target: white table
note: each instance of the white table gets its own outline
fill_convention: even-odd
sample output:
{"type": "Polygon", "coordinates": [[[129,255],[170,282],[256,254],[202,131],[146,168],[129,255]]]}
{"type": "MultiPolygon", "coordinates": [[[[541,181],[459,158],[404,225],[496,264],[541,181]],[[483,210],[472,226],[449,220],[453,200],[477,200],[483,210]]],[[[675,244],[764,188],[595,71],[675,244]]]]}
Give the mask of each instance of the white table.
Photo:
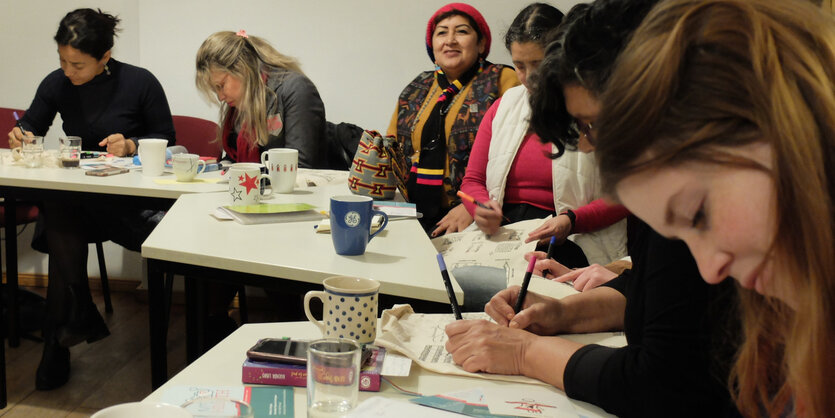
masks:
{"type": "MultiPolygon", "coordinates": [[[[172,387],[182,385],[215,386],[241,386],[241,366],[246,356],[246,350],[261,338],[290,336],[294,338],[305,339],[322,338],[318,328],[307,322],[245,324],[144,399],[143,402],[159,402],[164,392],[172,387]]],[[[413,363],[410,376],[388,378],[393,382],[404,389],[428,395],[453,392],[471,388],[484,388],[499,387],[519,384],[482,379],[443,375],[427,371],[413,363]]],[[[360,401],[378,395],[405,400],[411,398],[393,389],[388,383],[382,382],[381,392],[359,392],[360,401]]],[[[588,403],[570,400],[578,413],[590,417],[611,417],[605,411],[588,403]]],[[[294,388],[294,411],[296,417],[306,417],[306,388],[294,388]]],[[[427,415],[432,411],[428,408],[427,415]]]]}
{"type": "MultiPolygon", "coordinates": [[[[246,225],[231,221],[219,221],[209,215],[216,207],[230,203],[229,194],[224,193],[182,195],[142,246],[142,256],[148,260],[148,279],[152,334],[151,341],[152,381],[155,388],[167,379],[163,305],[152,303],[161,300],[163,275],[168,272],[215,280],[269,287],[319,288],[323,279],[335,275],[359,276],[379,280],[381,294],[446,304],[450,303],[436,261],[436,251],[416,219],[398,219],[389,221],[387,228],[370,242],[364,255],[340,256],[335,254],[330,234],[315,233],[315,221],[246,225]]],[[[293,194],[278,194],[268,201],[278,203],[307,203],[327,211],[330,196],[349,194],[347,184],[340,184],[298,189],[293,194]]],[[[188,326],[188,356],[191,361],[200,354],[198,331],[188,326]]],[[[187,285],[187,306],[198,302],[187,285]]],[[[457,298],[462,303],[464,295],[457,283],[453,283],[457,298]]]]}

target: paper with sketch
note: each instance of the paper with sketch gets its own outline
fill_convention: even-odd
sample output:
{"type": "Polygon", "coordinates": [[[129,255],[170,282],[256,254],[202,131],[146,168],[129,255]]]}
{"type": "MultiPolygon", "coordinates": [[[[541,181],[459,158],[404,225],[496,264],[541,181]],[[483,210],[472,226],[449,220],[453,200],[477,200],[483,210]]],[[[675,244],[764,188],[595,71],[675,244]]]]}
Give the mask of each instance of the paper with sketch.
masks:
{"type": "MultiPolygon", "coordinates": [[[[375,344],[408,357],[425,369],[439,373],[446,374],[531,384],[546,385],[546,383],[528,377],[482,373],[470,373],[455,364],[450,354],[446,351],[445,346],[448,339],[445,330],[446,325],[455,320],[452,314],[423,314],[415,313],[410,305],[396,305],[392,308],[384,311],[378,323],[378,334],[375,344]]],[[[608,346],[617,347],[625,345],[625,339],[620,333],[605,332],[588,334],[562,335],[561,337],[584,344],[601,343],[608,346]]],[[[487,314],[482,313],[463,313],[464,319],[480,319],[491,320],[487,314]]]]}
{"type": "Polygon", "coordinates": [[[456,268],[476,265],[500,268],[505,270],[508,284],[513,277],[523,277],[528,263],[524,259],[524,254],[536,249],[536,242],[524,243],[528,233],[542,224],[543,220],[539,219],[532,219],[502,226],[497,233],[489,236],[477,229],[443,235],[432,240],[437,251],[443,254],[448,269],[451,273],[456,268]]]}
{"type": "Polygon", "coordinates": [[[507,415],[523,417],[566,418],[575,418],[579,416],[565,394],[554,390],[541,387],[502,386],[482,389],[484,396],[484,400],[488,407],[491,414],[507,415]]]}
{"type": "Polygon", "coordinates": [[[381,418],[422,418],[429,417],[460,418],[461,416],[457,414],[414,404],[402,400],[398,400],[380,396],[373,396],[360,403],[356,408],[345,416],[347,418],[366,418],[370,417],[381,418]]]}
{"type": "MultiPolygon", "coordinates": [[[[378,334],[375,344],[400,353],[410,358],[423,368],[439,373],[533,384],[545,384],[538,380],[522,376],[515,376],[480,373],[469,373],[454,363],[451,355],[445,350],[445,344],[448,339],[444,329],[447,324],[455,320],[452,314],[419,314],[414,312],[410,305],[396,305],[392,308],[384,311],[378,324],[378,334]]],[[[490,319],[485,313],[463,313],[464,319],[490,319]]]]}

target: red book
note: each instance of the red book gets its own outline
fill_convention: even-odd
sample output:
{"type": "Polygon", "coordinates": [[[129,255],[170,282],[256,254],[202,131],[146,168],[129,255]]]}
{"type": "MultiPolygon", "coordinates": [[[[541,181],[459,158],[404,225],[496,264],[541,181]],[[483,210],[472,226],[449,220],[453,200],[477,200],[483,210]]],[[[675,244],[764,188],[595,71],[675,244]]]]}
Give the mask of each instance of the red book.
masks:
{"type": "MultiPolygon", "coordinates": [[[[307,366],[301,365],[272,362],[253,361],[248,359],[242,365],[242,383],[288,386],[306,387],[307,379],[307,366]]],[[[379,347],[374,347],[371,356],[361,370],[360,375],[360,383],[359,390],[364,391],[380,392],[381,378],[380,374],[385,355],[385,348],[379,347]]]]}
{"type": "Polygon", "coordinates": [[[207,164],[217,163],[217,159],[216,157],[206,156],[200,156],[199,159],[204,161],[207,164]]]}

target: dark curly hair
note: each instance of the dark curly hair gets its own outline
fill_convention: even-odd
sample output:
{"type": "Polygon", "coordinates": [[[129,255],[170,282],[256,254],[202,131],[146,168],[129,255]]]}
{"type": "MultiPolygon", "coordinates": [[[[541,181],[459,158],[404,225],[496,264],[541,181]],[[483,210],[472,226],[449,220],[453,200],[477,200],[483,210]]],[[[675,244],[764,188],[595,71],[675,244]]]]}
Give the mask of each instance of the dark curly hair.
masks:
{"type": "Polygon", "coordinates": [[[595,95],[602,94],[614,66],[615,60],[641,22],[658,0],[597,0],[592,3],[575,5],[565,17],[559,27],[548,35],[545,56],[536,73],[532,76],[530,102],[532,108],[531,127],[543,141],[549,141],[556,145],[558,152],[552,156],[557,158],[568,148],[574,149],[579,139],[577,133],[571,127],[574,118],[566,110],[563,85],[575,84],[585,88],[595,95]]]}
{"type": "Polygon", "coordinates": [[[532,42],[536,42],[544,48],[547,34],[561,23],[564,15],[561,11],[550,5],[542,3],[532,3],[520,11],[511,24],[505,36],[505,45],[508,50],[513,42],[521,43],[532,42]]]}
{"type": "Polygon", "coordinates": [[[103,12],[99,9],[82,8],[69,12],[61,21],[54,39],[60,46],[71,46],[99,60],[103,57],[105,53],[113,47],[115,36],[120,19],[112,15],[103,12]]]}

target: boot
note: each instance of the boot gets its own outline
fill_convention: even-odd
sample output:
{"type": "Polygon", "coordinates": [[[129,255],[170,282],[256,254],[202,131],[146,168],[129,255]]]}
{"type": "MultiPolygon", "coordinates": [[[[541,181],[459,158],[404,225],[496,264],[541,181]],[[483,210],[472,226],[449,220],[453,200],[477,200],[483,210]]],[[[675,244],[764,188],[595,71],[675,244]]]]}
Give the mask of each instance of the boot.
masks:
{"type": "Polygon", "coordinates": [[[86,340],[89,344],[111,335],[95,304],[90,301],[85,301],[80,298],[75,288],[71,286],[68,289],[68,296],[70,300],[70,310],[67,323],[57,328],[56,335],[57,342],[64,347],[71,347],[80,343],[86,340]]]}
{"type": "Polygon", "coordinates": [[[36,373],[36,389],[42,391],[52,390],[60,387],[67,383],[69,379],[70,369],[70,353],[69,349],[58,344],[57,340],[53,331],[54,327],[48,324],[44,330],[44,348],[42,358],[36,373]]]}

